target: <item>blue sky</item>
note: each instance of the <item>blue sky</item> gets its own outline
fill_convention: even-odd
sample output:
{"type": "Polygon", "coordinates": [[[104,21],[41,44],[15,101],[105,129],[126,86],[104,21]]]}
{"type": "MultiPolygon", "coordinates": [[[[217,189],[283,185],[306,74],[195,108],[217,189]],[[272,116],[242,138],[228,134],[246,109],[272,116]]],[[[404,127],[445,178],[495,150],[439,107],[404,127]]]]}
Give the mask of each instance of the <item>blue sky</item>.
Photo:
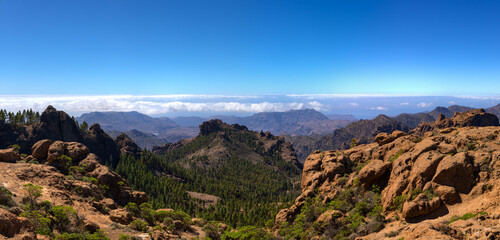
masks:
{"type": "Polygon", "coordinates": [[[500,96],[500,1],[295,1],[245,0],[209,1],[44,1],[0,1],[0,95],[110,95],[209,94],[263,95],[278,94],[371,94],[500,96]]]}

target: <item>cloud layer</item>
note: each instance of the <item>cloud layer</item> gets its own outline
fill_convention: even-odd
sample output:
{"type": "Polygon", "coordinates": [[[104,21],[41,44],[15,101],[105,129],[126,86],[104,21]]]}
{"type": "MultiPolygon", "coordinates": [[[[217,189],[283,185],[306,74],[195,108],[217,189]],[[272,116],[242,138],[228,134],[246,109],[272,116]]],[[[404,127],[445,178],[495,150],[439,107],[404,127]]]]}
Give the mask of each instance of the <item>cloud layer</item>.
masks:
{"type": "Polygon", "coordinates": [[[173,95],[151,96],[134,96],[124,95],[122,96],[57,96],[53,97],[39,96],[0,96],[0,108],[6,109],[10,111],[15,111],[30,108],[40,111],[44,110],[48,105],[52,105],[57,108],[73,113],[81,113],[97,111],[137,111],[146,114],[154,115],[165,114],[175,112],[222,112],[245,113],[268,112],[278,112],[308,108],[311,108],[319,111],[323,110],[324,105],[316,101],[298,102],[299,101],[289,102],[251,101],[254,100],[259,100],[259,96],[226,96],[204,95],[173,95]]]}
{"type": "Polygon", "coordinates": [[[327,94],[309,95],[244,95],[240,96],[226,95],[195,95],[186,94],[182,95],[114,95],[92,96],[0,96],[0,109],[6,109],[10,111],[15,111],[31,108],[42,112],[48,105],[52,105],[58,109],[63,110],[74,116],[93,111],[136,111],[150,115],[177,116],[227,114],[247,115],[259,112],[280,112],[299,109],[310,108],[326,113],[351,114],[360,118],[371,118],[379,114],[394,115],[401,113],[412,113],[426,111],[430,111],[437,106],[447,106],[455,104],[473,107],[490,107],[500,103],[500,98],[487,97],[405,96],[370,95],[327,94]]]}

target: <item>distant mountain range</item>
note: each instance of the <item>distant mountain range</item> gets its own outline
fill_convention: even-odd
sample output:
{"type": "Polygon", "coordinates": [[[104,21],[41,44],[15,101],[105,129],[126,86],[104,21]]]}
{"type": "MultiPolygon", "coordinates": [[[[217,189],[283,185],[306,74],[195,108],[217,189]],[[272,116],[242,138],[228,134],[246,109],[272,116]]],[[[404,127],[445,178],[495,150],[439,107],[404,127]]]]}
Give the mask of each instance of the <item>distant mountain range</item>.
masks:
{"type": "MultiPolygon", "coordinates": [[[[320,136],[321,135],[305,136],[286,136],[287,141],[291,142],[296,150],[299,161],[304,162],[306,157],[315,150],[348,149],[353,138],[360,144],[371,143],[377,134],[383,132],[390,133],[395,130],[400,130],[406,132],[416,127],[423,122],[431,122],[437,120],[441,113],[447,118],[451,118],[457,112],[464,112],[475,109],[469,107],[453,105],[448,107],[436,107],[433,111],[426,113],[420,113],[410,114],[404,113],[393,117],[389,117],[385,115],[380,115],[373,119],[369,120],[361,120],[351,123],[343,128],[337,129],[331,134],[320,136]]],[[[485,110],[500,117],[500,104],[493,107],[487,108],[485,110]]]]}
{"type": "MultiPolygon", "coordinates": [[[[182,139],[190,138],[198,135],[198,126],[204,122],[213,119],[219,119],[230,124],[238,124],[246,126],[249,130],[260,131],[269,131],[275,135],[281,135],[294,144],[300,162],[303,162],[310,152],[315,150],[340,149],[350,148],[351,141],[354,137],[359,144],[372,142],[375,135],[381,132],[391,132],[395,130],[401,130],[406,132],[416,127],[422,122],[431,122],[436,120],[441,113],[448,118],[452,117],[455,112],[463,112],[474,109],[463,106],[453,105],[448,107],[436,107],[433,111],[411,114],[403,113],[393,117],[382,115],[370,120],[357,120],[351,115],[325,115],[313,109],[294,110],[286,112],[263,112],[244,117],[222,115],[209,117],[176,117],[171,119],[166,117],[155,118],[136,112],[96,112],[84,114],[80,117],[76,118],[80,123],[84,121],[90,124],[99,123],[104,130],[113,137],[123,132],[130,136],[140,147],[150,149],[154,146],[162,145],[168,142],[176,142],[182,139]]],[[[493,107],[484,109],[500,117],[500,104],[493,107]]]]}
{"type": "Polygon", "coordinates": [[[294,110],[286,112],[266,112],[258,113],[248,117],[226,116],[214,116],[206,118],[198,117],[178,117],[171,119],[167,117],[154,118],[137,112],[94,112],[85,114],[75,119],[82,124],[83,120],[89,124],[99,123],[104,130],[112,136],[117,136],[121,131],[130,136],[140,147],[150,149],[156,144],[160,145],[169,142],[176,142],[182,139],[194,137],[198,134],[198,126],[204,122],[213,119],[220,119],[225,122],[232,124],[236,123],[247,126],[250,130],[259,131],[268,131],[276,135],[298,135],[327,134],[350,123],[354,117],[349,115],[340,115],[330,116],[334,121],[318,111],[311,109],[306,109],[302,110],[294,110]]]}

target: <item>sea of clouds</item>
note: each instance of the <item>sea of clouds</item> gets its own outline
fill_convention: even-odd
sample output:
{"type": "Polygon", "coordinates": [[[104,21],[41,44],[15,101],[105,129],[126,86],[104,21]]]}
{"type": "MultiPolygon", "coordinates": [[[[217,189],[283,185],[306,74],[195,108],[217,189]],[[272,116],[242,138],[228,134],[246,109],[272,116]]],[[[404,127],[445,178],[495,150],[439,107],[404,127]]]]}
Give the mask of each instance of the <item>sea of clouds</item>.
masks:
{"type": "Polygon", "coordinates": [[[218,114],[225,114],[248,115],[259,112],[279,112],[309,108],[325,113],[352,114],[359,118],[369,118],[381,114],[394,115],[404,112],[412,113],[416,112],[429,111],[438,106],[447,106],[456,104],[474,107],[490,107],[500,103],[500,97],[450,96],[414,96],[343,94],[301,94],[279,95],[255,95],[243,96],[221,95],[197,95],[187,94],[183,95],[113,95],[91,96],[0,96],[0,109],[6,109],[10,111],[16,111],[30,108],[42,112],[49,104],[72,115],[77,116],[84,113],[98,111],[135,111],[154,116],[186,116],[218,114]]]}

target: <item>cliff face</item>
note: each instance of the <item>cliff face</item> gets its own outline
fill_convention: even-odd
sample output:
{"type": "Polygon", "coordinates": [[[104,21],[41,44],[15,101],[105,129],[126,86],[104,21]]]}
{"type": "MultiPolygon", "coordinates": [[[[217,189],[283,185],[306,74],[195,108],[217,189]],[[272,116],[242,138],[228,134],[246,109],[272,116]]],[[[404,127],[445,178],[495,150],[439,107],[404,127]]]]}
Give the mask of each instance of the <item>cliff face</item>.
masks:
{"type": "Polygon", "coordinates": [[[462,114],[457,114],[451,119],[440,119],[432,126],[432,130],[421,135],[410,135],[396,130],[392,134],[382,133],[375,137],[375,143],[362,145],[343,151],[317,151],[311,154],[304,163],[302,179],[302,193],[291,207],[283,210],[277,215],[275,228],[283,235],[297,234],[296,229],[301,228],[307,233],[296,235],[308,239],[323,237],[330,239],[337,237],[368,239],[398,238],[413,239],[462,239],[467,235],[473,233],[482,239],[494,239],[500,236],[500,208],[497,204],[500,200],[500,128],[497,120],[479,109],[462,114]],[[440,124],[445,121],[454,124],[440,124]]]}

